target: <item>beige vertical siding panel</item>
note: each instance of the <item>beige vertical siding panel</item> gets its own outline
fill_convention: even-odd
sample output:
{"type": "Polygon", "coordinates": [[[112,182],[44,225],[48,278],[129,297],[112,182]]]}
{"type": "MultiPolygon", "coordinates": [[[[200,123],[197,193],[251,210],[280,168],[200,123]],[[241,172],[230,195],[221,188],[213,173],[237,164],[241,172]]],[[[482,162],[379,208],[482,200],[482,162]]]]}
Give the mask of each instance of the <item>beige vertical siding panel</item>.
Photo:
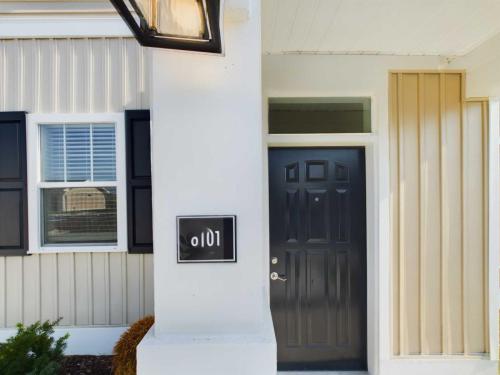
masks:
{"type": "Polygon", "coordinates": [[[6,299],[6,326],[14,326],[18,323],[23,321],[23,266],[21,257],[7,257],[5,261],[6,299]]]}
{"type": "Polygon", "coordinates": [[[58,291],[58,308],[59,316],[62,318],[61,325],[74,325],[75,323],[75,279],[74,254],[69,253],[67,254],[58,254],[57,259],[58,291]]]}
{"type": "Polygon", "coordinates": [[[38,71],[39,55],[36,40],[27,40],[20,43],[20,47],[22,55],[22,92],[21,103],[19,103],[19,107],[29,112],[33,112],[37,109],[38,87],[38,71]]]}
{"type": "Polygon", "coordinates": [[[150,83],[148,72],[150,71],[148,63],[150,61],[149,57],[150,49],[140,48],[140,52],[139,61],[140,64],[139,69],[139,73],[141,81],[140,83],[139,92],[141,99],[140,104],[142,109],[149,109],[149,92],[150,94],[149,81],[150,83]]]}
{"type": "Polygon", "coordinates": [[[53,40],[37,40],[39,60],[39,66],[38,70],[39,74],[39,78],[38,93],[39,101],[38,112],[50,113],[55,111],[56,107],[57,90],[56,67],[57,58],[56,57],[56,45],[53,40]],[[52,95],[49,93],[56,93],[56,95],[52,95]]]}
{"type": "Polygon", "coordinates": [[[93,325],[104,325],[109,324],[109,287],[110,289],[109,280],[109,255],[106,253],[94,253],[92,256],[92,277],[93,299],[93,325]]]}
{"type": "MultiPolygon", "coordinates": [[[[7,307],[6,300],[6,286],[7,288],[6,281],[7,281],[6,276],[6,257],[0,257],[0,328],[7,327],[6,320],[6,311],[7,307]]],[[[1,60],[1,53],[0,58],[1,60]]]]}
{"type": "Polygon", "coordinates": [[[465,102],[463,96],[464,87],[462,73],[411,73],[407,72],[390,75],[390,134],[391,200],[393,263],[393,354],[398,355],[431,355],[435,354],[474,355],[488,353],[487,248],[487,127],[488,115],[486,102],[465,102]]]}
{"type": "Polygon", "coordinates": [[[74,111],[78,113],[90,112],[90,99],[91,69],[92,53],[90,47],[90,40],[84,39],[73,41],[74,47],[74,70],[73,83],[74,111]]]}
{"type": "Polygon", "coordinates": [[[145,297],[144,315],[154,315],[154,295],[153,291],[154,283],[153,270],[154,272],[153,254],[148,254],[144,256],[144,286],[143,288],[145,297]]]}
{"type": "Polygon", "coordinates": [[[141,317],[141,308],[143,305],[143,292],[141,289],[143,272],[142,269],[142,255],[129,255],[127,258],[127,300],[128,304],[127,313],[127,322],[128,324],[132,323],[141,317]]]}
{"type": "Polygon", "coordinates": [[[401,261],[403,265],[401,276],[404,280],[401,287],[405,296],[403,300],[405,316],[403,336],[405,352],[409,354],[420,353],[421,349],[420,336],[420,277],[419,228],[419,163],[418,157],[419,153],[418,98],[418,74],[413,74],[404,75],[401,95],[403,112],[401,129],[405,129],[400,133],[400,205],[401,245],[403,258],[401,261]]]}
{"type": "Polygon", "coordinates": [[[125,57],[124,52],[124,42],[120,39],[110,39],[108,42],[109,53],[108,68],[108,110],[114,112],[122,111],[126,104],[124,100],[124,87],[125,85],[124,80],[127,78],[124,72],[125,57]]]}
{"type": "Polygon", "coordinates": [[[24,288],[23,303],[23,315],[24,323],[31,324],[39,320],[40,320],[41,295],[40,294],[41,289],[40,280],[40,255],[32,255],[27,257],[23,257],[23,284],[24,288]]]}
{"type": "Polygon", "coordinates": [[[139,78],[140,73],[139,72],[139,49],[136,43],[128,42],[124,44],[124,53],[125,59],[123,72],[124,70],[124,104],[125,108],[132,109],[140,108],[139,78]]]}
{"type": "Polygon", "coordinates": [[[73,107],[73,88],[74,60],[74,54],[73,43],[65,40],[57,40],[55,42],[57,50],[57,54],[56,58],[58,71],[58,78],[56,83],[58,92],[57,99],[57,112],[67,113],[72,111],[73,107]]]}
{"type": "Polygon", "coordinates": [[[421,223],[421,244],[420,248],[422,264],[421,281],[422,341],[422,354],[438,354],[442,353],[441,320],[441,242],[440,187],[441,183],[440,174],[440,120],[439,87],[440,79],[438,74],[427,74],[421,76],[422,82],[420,89],[421,104],[420,151],[420,173],[421,178],[420,185],[421,195],[420,199],[421,209],[420,217],[421,223]]]}
{"type": "Polygon", "coordinates": [[[91,59],[91,75],[90,86],[91,111],[96,112],[106,112],[106,102],[107,82],[106,78],[108,57],[105,39],[94,39],[90,41],[91,59]]]}
{"type": "Polygon", "coordinates": [[[476,250],[485,248],[485,240],[483,228],[485,227],[484,218],[484,180],[483,169],[476,167],[483,163],[483,106],[481,102],[471,102],[466,104],[466,120],[464,124],[463,150],[464,160],[464,229],[464,246],[465,262],[464,267],[465,275],[464,290],[465,322],[467,343],[465,350],[467,354],[485,352],[484,340],[485,324],[485,306],[484,301],[486,297],[485,284],[485,252],[476,250]]]}
{"type": "MultiPolygon", "coordinates": [[[[35,112],[96,112],[121,111],[125,108],[148,108],[149,102],[143,49],[132,39],[110,39],[6,40],[0,41],[0,110],[9,110],[35,112]],[[129,61],[124,65],[125,56],[129,61]]],[[[59,315],[64,317],[63,324],[80,325],[107,324],[120,325],[138,319],[142,314],[152,312],[153,278],[152,255],[104,254],[77,253],[73,254],[46,254],[20,258],[0,258],[0,327],[11,327],[23,320],[28,323],[41,319],[55,319],[59,315]]]]}
{"type": "Polygon", "coordinates": [[[21,94],[21,85],[18,83],[21,82],[21,71],[22,63],[21,56],[22,58],[21,50],[19,47],[19,41],[15,40],[5,41],[5,68],[8,73],[3,77],[5,81],[5,111],[16,111],[19,105],[21,94]]]}
{"type": "Polygon", "coordinates": [[[46,254],[40,257],[40,279],[41,301],[41,320],[54,320],[60,317],[58,309],[58,277],[57,254],[46,254]]]}
{"type": "Polygon", "coordinates": [[[123,307],[126,305],[126,297],[124,298],[126,287],[126,255],[121,253],[109,253],[109,271],[110,293],[109,297],[110,303],[110,325],[120,325],[126,323],[126,318],[123,307]]]}
{"type": "Polygon", "coordinates": [[[91,325],[93,320],[92,314],[93,310],[92,281],[92,269],[91,254],[87,253],[75,253],[75,296],[76,302],[75,306],[76,314],[76,325],[91,325]]]}
{"type": "Polygon", "coordinates": [[[462,102],[461,91],[461,76],[457,74],[446,74],[444,81],[444,108],[442,140],[442,155],[445,168],[442,175],[443,181],[443,219],[444,253],[446,258],[445,277],[443,288],[445,309],[444,316],[447,333],[444,338],[446,342],[447,354],[458,354],[464,352],[463,339],[463,297],[462,289],[463,283],[462,214],[462,168],[461,164],[462,156],[461,140],[462,135],[461,106],[462,102]]]}
{"type": "Polygon", "coordinates": [[[400,291],[399,254],[399,177],[398,172],[399,168],[398,137],[398,78],[397,74],[391,74],[389,82],[390,88],[389,96],[390,104],[390,125],[389,130],[390,144],[389,155],[391,175],[390,176],[391,194],[390,198],[391,212],[391,224],[392,270],[392,335],[393,355],[400,355],[400,345],[399,341],[400,333],[400,323],[399,310],[400,304],[399,295],[400,291]]]}

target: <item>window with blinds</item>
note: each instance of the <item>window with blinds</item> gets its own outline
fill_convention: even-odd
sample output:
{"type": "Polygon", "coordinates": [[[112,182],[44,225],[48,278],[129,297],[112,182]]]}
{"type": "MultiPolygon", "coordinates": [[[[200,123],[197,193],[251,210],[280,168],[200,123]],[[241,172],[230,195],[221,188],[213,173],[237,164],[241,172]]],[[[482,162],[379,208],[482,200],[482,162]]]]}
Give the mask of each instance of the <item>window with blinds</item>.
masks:
{"type": "Polygon", "coordinates": [[[115,124],[97,124],[40,124],[40,132],[41,180],[40,184],[42,240],[43,245],[94,244],[115,244],[117,240],[116,140],[115,124]]]}
{"type": "Polygon", "coordinates": [[[70,182],[93,181],[116,181],[116,153],[115,126],[111,124],[81,124],[59,125],[41,125],[41,140],[42,180],[48,182],[70,182]]]}

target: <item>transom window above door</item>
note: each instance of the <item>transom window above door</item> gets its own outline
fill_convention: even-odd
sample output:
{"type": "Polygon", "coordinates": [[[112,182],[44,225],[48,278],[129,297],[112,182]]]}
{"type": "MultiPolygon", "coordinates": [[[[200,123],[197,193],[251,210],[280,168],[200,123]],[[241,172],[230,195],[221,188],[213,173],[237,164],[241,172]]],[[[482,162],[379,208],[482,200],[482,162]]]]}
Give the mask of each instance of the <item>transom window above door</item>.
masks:
{"type": "Polygon", "coordinates": [[[28,130],[28,171],[30,212],[37,214],[30,216],[30,228],[39,228],[32,237],[37,245],[34,252],[61,251],[103,251],[126,250],[126,223],[122,218],[126,216],[124,137],[123,114],[101,114],[65,115],[28,115],[28,130]]]}
{"type": "Polygon", "coordinates": [[[365,97],[346,97],[326,98],[322,97],[320,98],[269,98],[269,105],[268,119],[269,127],[269,134],[310,134],[345,133],[371,133],[371,98],[365,97]]]}

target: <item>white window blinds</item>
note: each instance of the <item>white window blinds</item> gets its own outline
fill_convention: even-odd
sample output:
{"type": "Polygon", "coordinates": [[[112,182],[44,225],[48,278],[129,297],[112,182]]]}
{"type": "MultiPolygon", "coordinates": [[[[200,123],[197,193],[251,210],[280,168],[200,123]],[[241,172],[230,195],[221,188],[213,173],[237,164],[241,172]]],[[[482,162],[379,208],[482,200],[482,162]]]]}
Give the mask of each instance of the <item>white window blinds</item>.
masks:
{"type": "Polygon", "coordinates": [[[42,158],[41,163],[42,180],[46,182],[106,181],[116,181],[116,149],[115,128],[113,124],[60,124],[56,125],[41,125],[41,144],[42,158]]]}

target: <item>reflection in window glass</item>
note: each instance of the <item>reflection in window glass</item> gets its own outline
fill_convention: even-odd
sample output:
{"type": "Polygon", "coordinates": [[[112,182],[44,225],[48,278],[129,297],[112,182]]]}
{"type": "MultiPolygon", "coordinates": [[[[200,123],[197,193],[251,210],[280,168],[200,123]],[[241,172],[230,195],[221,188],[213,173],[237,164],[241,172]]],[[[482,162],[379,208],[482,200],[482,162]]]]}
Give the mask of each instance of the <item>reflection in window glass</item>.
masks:
{"type": "Polygon", "coordinates": [[[367,133],[371,132],[371,102],[370,98],[271,98],[269,101],[269,134],[300,134],[323,133],[367,133]]]}
{"type": "Polygon", "coordinates": [[[47,245],[56,244],[79,244],[86,243],[97,244],[101,243],[112,244],[117,242],[117,220],[116,187],[80,187],[78,188],[52,188],[42,189],[43,244],[47,245]]]}

